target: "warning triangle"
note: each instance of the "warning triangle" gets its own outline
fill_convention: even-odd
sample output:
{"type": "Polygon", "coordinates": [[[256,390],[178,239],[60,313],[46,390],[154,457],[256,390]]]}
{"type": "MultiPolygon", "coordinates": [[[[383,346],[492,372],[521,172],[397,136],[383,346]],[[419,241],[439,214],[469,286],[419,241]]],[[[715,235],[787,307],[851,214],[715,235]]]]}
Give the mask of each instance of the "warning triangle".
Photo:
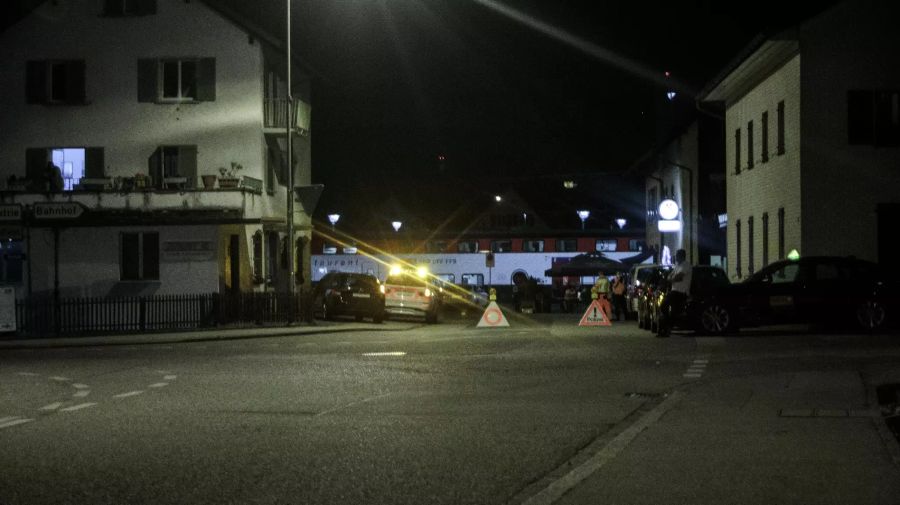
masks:
{"type": "Polygon", "coordinates": [[[599,300],[595,299],[592,302],[581,319],[579,326],[611,326],[611,323],[599,300]]]}
{"type": "Polygon", "coordinates": [[[510,325],[501,310],[495,301],[490,301],[476,327],[507,327],[510,325]]]}

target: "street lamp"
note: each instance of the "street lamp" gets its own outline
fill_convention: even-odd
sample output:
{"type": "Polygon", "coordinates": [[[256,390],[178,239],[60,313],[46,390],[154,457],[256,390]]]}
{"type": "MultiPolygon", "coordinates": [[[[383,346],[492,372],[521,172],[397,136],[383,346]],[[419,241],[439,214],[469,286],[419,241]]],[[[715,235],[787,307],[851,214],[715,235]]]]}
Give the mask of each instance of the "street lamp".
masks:
{"type": "Polygon", "coordinates": [[[588,210],[579,210],[578,209],[577,214],[581,221],[582,229],[583,231],[585,228],[585,223],[586,219],[588,219],[590,215],[590,211],[588,210]]]}
{"type": "Polygon", "coordinates": [[[398,232],[402,225],[402,222],[400,221],[391,221],[393,222],[391,224],[396,233],[397,232],[398,232]]]}
{"type": "Polygon", "coordinates": [[[327,217],[332,226],[333,231],[334,229],[336,224],[339,220],[341,216],[339,215],[341,214],[334,213],[332,214],[328,214],[328,216],[327,217]]]}
{"type": "Polygon", "coordinates": [[[617,218],[615,221],[618,226],[620,230],[624,228],[627,223],[627,220],[623,218],[617,218]]]}
{"type": "Polygon", "coordinates": [[[500,195],[496,195],[494,196],[495,202],[499,203],[502,202],[502,196],[500,195]]]}

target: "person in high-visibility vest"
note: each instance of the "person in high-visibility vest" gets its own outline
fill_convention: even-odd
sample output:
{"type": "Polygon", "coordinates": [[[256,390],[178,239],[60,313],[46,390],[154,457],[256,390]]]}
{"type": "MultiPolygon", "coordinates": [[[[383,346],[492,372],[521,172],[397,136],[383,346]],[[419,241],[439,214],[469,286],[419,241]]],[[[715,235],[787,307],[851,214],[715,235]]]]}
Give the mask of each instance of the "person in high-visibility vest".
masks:
{"type": "Polygon", "coordinates": [[[609,296],[610,290],[610,283],[604,272],[599,272],[598,277],[595,283],[595,286],[599,302],[605,313],[608,320],[611,313],[611,309],[609,296]]]}

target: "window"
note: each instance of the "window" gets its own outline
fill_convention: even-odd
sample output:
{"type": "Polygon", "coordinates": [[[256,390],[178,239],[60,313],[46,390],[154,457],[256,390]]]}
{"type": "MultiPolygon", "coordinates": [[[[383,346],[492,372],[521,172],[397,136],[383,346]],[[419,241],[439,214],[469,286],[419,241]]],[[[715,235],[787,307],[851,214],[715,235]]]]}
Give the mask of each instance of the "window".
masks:
{"type": "Polygon", "coordinates": [[[120,262],[121,268],[120,274],[121,280],[159,280],[159,234],[155,232],[130,232],[120,234],[120,262]]]}
{"type": "Polygon", "coordinates": [[[156,13],[156,0],[105,0],[103,14],[109,17],[119,17],[132,16],[151,15],[156,13]]]}
{"type": "Polygon", "coordinates": [[[891,146],[900,146],[900,91],[850,90],[848,94],[848,143],[858,145],[891,146]]]}
{"type": "Polygon", "coordinates": [[[768,128],[768,111],[764,111],[762,114],[761,123],[761,159],[763,163],[767,162],[769,158],[768,145],[768,135],[769,137],[768,128]]]}
{"type": "Polygon", "coordinates": [[[447,247],[447,242],[443,240],[434,240],[427,243],[427,251],[430,253],[444,253],[447,247]]]}
{"type": "Polygon", "coordinates": [[[796,280],[800,269],[800,265],[796,263],[790,263],[771,272],[771,279],[773,284],[791,283],[796,280]]]}
{"type": "Polygon", "coordinates": [[[737,220],[735,224],[736,242],[736,250],[735,248],[736,255],[736,263],[735,261],[736,269],[736,274],[738,278],[742,278],[742,272],[741,268],[742,260],[741,250],[742,252],[741,229],[741,221],[737,220]]]}
{"type": "Polygon", "coordinates": [[[784,208],[780,208],[778,212],[778,259],[785,259],[785,212],[784,208]]]}
{"type": "Polygon", "coordinates": [[[748,237],[747,245],[748,247],[748,275],[752,275],[755,271],[754,260],[754,217],[750,216],[747,221],[748,237]]]}
{"type": "Polygon", "coordinates": [[[46,60],[44,61],[28,61],[26,69],[26,103],[33,104],[76,105],[86,103],[85,88],[85,62],[81,60],[46,60]]]}
{"type": "Polygon", "coordinates": [[[457,251],[460,253],[477,253],[479,249],[478,241],[472,240],[468,240],[466,241],[459,241],[457,244],[457,251]]]}
{"type": "Polygon", "coordinates": [[[462,285],[482,286],[484,283],[484,278],[483,274],[464,273],[461,277],[462,285]]]}
{"type": "Polygon", "coordinates": [[[768,265],[769,261],[769,218],[768,213],[763,213],[762,218],[762,265],[764,266],[768,265]]]}
{"type": "Polygon", "coordinates": [[[253,274],[255,283],[262,283],[264,278],[263,263],[263,235],[261,231],[256,231],[253,235],[252,241],[253,249],[253,255],[252,259],[253,263],[253,274]]]}
{"type": "Polygon", "coordinates": [[[754,166],[754,135],[753,122],[752,120],[747,123],[747,168],[751,170],[754,166]]]}
{"type": "Polygon", "coordinates": [[[785,154],[785,106],[784,101],[779,101],[777,108],[777,154],[781,155],[785,154]]]}
{"type": "Polygon", "coordinates": [[[197,146],[162,146],[156,149],[148,161],[148,171],[152,180],[152,184],[159,189],[181,188],[183,187],[192,188],[196,187],[197,173],[197,146]]]}
{"type": "Polygon", "coordinates": [[[648,190],[647,193],[648,217],[652,218],[656,215],[658,203],[657,198],[657,187],[655,186],[648,190]]]}
{"type": "Polygon", "coordinates": [[[138,59],[138,102],[172,103],[214,101],[216,97],[215,58],[183,58],[179,59],[138,59]]]}
{"type": "Polygon", "coordinates": [[[523,240],[523,252],[544,252],[544,240],[523,240]]]}
{"type": "Polygon", "coordinates": [[[617,250],[617,239],[597,239],[595,245],[595,251],[602,251],[611,252],[617,250]]]}
{"type": "Polygon", "coordinates": [[[632,251],[639,252],[643,250],[643,241],[639,239],[629,239],[629,251],[632,251]]]}
{"type": "Polygon", "coordinates": [[[267,252],[266,256],[267,276],[267,281],[270,283],[274,283],[277,278],[277,271],[279,252],[279,240],[278,233],[270,231],[267,235],[267,252]]]}
{"type": "Polygon", "coordinates": [[[512,244],[511,240],[495,240],[491,242],[491,252],[497,253],[512,252],[512,244]]]}
{"type": "Polygon", "coordinates": [[[557,239],[556,244],[556,252],[577,252],[577,239],[557,239]]]}
{"type": "Polygon", "coordinates": [[[47,175],[47,163],[51,162],[60,169],[63,180],[63,190],[68,191],[81,189],[80,184],[82,178],[99,178],[104,176],[104,149],[95,147],[79,148],[58,148],[27,148],[25,165],[26,169],[25,177],[31,184],[34,191],[46,191],[48,182],[47,175]]]}
{"type": "Polygon", "coordinates": [[[4,238],[0,243],[0,281],[7,284],[16,283],[21,283],[23,279],[23,262],[24,254],[22,241],[17,239],[16,240],[4,238]]]}
{"type": "Polygon", "coordinates": [[[736,129],[735,134],[735,156],[734,163],[735,175],[740,174],[741,170],[741,136],[740,129],[736,129]]]}

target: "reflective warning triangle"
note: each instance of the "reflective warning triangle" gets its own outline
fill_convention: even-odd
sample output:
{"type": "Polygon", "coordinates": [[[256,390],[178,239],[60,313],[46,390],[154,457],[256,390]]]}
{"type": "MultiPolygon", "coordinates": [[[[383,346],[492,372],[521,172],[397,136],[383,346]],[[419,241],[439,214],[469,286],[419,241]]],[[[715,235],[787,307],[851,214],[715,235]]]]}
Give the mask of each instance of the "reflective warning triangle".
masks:
{"type": "Polygon", "coordinates": [[[594,299],[584,314],[578,326],[611,326],[611,323],[600,302],[598,299],[594,299]]]}
{"type": "Polygon", "coordinates": [[[510,325],[501,310],[495,301],[490,301],[476,327],[507,327],[510,325]]]}

